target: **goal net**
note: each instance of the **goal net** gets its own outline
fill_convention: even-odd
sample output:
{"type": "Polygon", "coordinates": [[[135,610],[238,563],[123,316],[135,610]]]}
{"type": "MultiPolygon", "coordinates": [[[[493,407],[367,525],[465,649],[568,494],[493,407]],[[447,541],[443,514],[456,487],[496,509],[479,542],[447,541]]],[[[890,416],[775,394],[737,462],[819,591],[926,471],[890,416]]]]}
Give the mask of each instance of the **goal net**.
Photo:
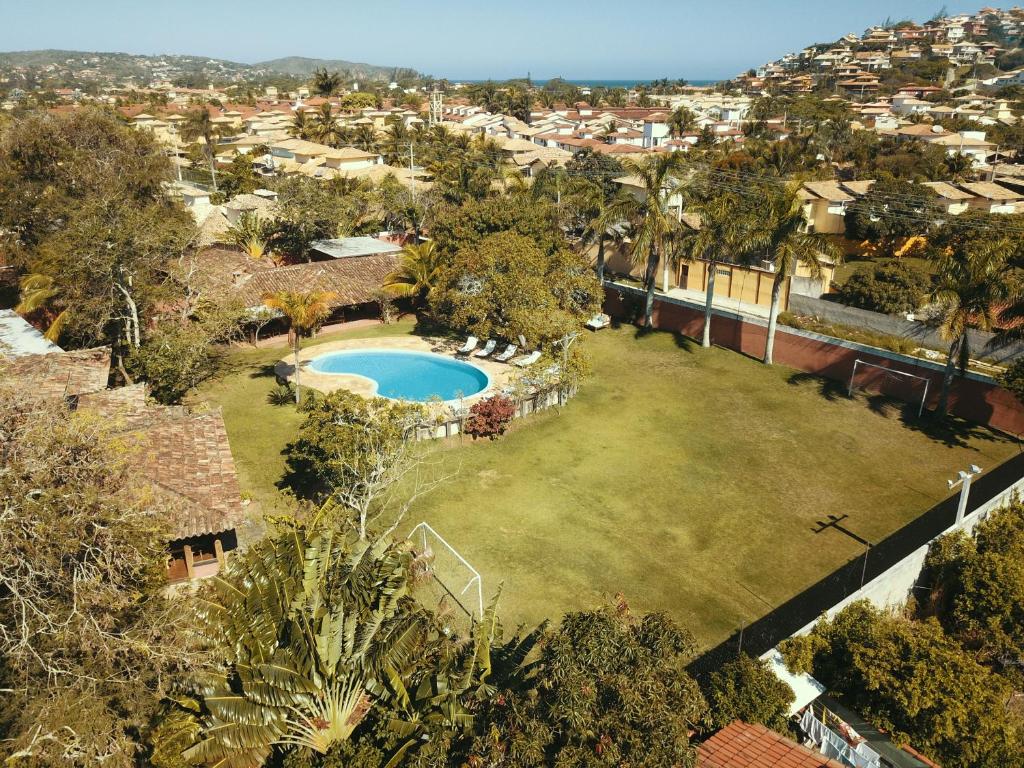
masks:
{"type": "Polygon", "coordinates": [[[918,416],[922,415],[927,399],[930,381],[926,377],[895,370],[884,366],[858,359],[854,363],[849,383],[848,394],[852,397],[855,390],[860,390],[909,403],[916,407],[918,416]]]}
{"type": "Polygon", "coordinates": [[[414,579],[417,585],[417,598],[443,616],[447,615],[467,619],[470,624],[481,619],[484,612],[482,578],[466,559],[426,522],[421,522],[408,534],[408,540],[412,546],[414,555],[413,570],[414,579]]]}

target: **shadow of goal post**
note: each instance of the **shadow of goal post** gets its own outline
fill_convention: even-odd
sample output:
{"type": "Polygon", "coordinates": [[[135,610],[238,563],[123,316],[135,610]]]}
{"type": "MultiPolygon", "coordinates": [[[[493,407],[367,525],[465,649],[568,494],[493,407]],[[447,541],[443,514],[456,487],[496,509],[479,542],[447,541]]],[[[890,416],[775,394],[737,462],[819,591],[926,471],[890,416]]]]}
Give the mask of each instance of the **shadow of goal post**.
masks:
{"type": "Polygon", "coordinates": [[[478,571],[434,529],[424,520],[414,527],[407,538],[421,555],[431,555],[430,575],[452,599],[473,618],[478,621],[482,620],[484,612],[482,578],[478,571]],[[438,555],[448,567],[442,570],[449,571],[445,575],[451,584],[438,574],[438,555]]]}
{"type": "MultiPolygon", "coordinates": [[[[848,396],[852,397],[857,373],[859,366],[877,370],[880,374],[883,382],[888,378],[899,380],[916,380],[924,383],[923,392],[918,406],[918,418],[922,415],[927,400],[930,382],[929,378],[893,369],[886,366],[875,364],[858,358],[854,362],[848,387],[848,396]]],[[[880,389],[879,394],[887,395],[884,391],[880,389]]],[[[861,387],[866,390],[866,387],[861,387]]]]}

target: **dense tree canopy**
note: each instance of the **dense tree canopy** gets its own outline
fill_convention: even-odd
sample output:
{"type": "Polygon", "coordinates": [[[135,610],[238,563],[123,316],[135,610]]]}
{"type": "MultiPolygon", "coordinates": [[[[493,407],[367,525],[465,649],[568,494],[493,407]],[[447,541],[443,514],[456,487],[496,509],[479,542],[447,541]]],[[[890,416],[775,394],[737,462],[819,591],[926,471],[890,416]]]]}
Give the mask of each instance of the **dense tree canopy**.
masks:
{"type": "Polygon", "coordinates": [[[704,720],[706,705],[697,683],[686,673],[684,665],[697,649],[692,636],[663,614],[631,615],[624,602],[600,610],[567,614],[557,629],[543,630],[525,678],[516,678],[486,703],[467,764],[511,768],[551,766],[623,766],[653,768],[685,768],[695,765],[695,753],[687,733],[704,720]]]}
{"type": "Polygon", "coordinates": [[[922,268],[907,263],[895,261],[885,264],[870,264],[862,266],[849,277],[839,291],[840,300],[846,305],[888,314],[897,314],[914,312],[924,304],[931,292],[931,278],[922,268]]]}
{"type": "Polygon", "coordinates": [[[863,601],[849,606],[832,619],[820,620],[811,634],[785,641],[780,647],[791,670],[811,673],[877,726],[886,730],[898,741],[908,742],[952,768],[994,768],[1011,765],[1022,750],[1020,715],[1006,708],[1011,691],[1006,682],[974,659],[957,641],[946,635],[936,620],[913,621],[881,611],[863,601]]]}
{"type": "Polygon", "coordinates": [[[710,675],[705,691],[712,723],[718,729],[738,719],[750,723],[760,723],[780,733],[787,733],[789,708],[794,700],[794,693],[788,685],[777,677],[765,661],[742,654],[734,660],[727,663],[710,675]]]}
{"type": "Polygon", "coordinates": [[[944,627],[966,647],[976,651],[981,660],[1008,676],[1017,690],[1024,690],[1024,504],[1016,500],[979,524],[972,538],[961,533],[951,534],[941,539],[933,546],[926,563],[926,572],[930,574],[940,619],[944,627]]]}
{"type": "Polygon", "coordinates": [[[72,347],[110,343],[119,355],[140,346],[142,331],[160,309],[181,297],[182,290],[169,275],[195,234],[194,224],[184,208],[164,194],[162,184],[171,178],[169,161],[148,134],[130,129],[107,112],[85,108],[66,115],[32,114],[14,123],[0,139],[0,244],[7,261],[31,277],[32,301],[24,310],[41,325],[51,326],[51,336],[72,347]]]}
{"type": "Polygon", "coordinates": [[[135,764],[141,731],[155,713],[157,700],[170,672],[186,662],[187,645],[175,600],[166,595],[166,544],[173,507],[157,501],[133,471],[127,442],[114,438],[100,418],[85,412],[71,412],[64,403],[38,399],[28,389],[6,385],[0,364],[0,690],[0,726],[6,755],[18,754],[27,765],[89,767],[101,764],[127,768],[135,764]]]}
{"type": "Polygon", "coordinates": [[[484,337],[496,337],[512,341],[522,336],[532,348],[551,342],[577,329],[598,310],[600,288],[585,259],[567,248],[546,253],[533,241],[512,231],[487,236],[474,246],[466,246],[459,250],[445,267],[430,300],[434,315],[450,327],[484,337]]]}

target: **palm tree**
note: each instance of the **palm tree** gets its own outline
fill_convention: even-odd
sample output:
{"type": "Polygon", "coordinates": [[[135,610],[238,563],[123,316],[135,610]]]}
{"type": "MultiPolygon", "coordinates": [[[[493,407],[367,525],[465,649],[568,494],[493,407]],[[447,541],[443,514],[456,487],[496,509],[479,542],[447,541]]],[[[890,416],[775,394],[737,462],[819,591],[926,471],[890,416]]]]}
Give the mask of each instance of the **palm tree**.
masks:
{"type": "Polygon", "coordinates": [[[678,219],[668,212],[668,201],[675,192],[683,166],[682,153],[662,153],[642,160],[624,159],[623,165],[627,173],[637,178],[643,195],[632,213],[631,233],[632,245],[631,256],[634,266],[644,265],[644,285],[646,292],[644,324],[647,328],[652,327],[656,274],[659,258],[669,259],[666,247],[668,234],[679,227],[678,219]]]}
{"type": "Polygon", "coordinates": [[[41,273],[28,273],[19,281],[20,299],[14,311],[24,316],[39,312],[46,315],[47,328],[43,335],[50,341],[56,343],[71,316],[70,309],[57,310],[51,306],[51,301],[60,296],[61,290],[52,276],[41,273]]]}
{"type": "Polygon", "coordinates": [[[700,218],[701,226],[688,237],[685,243],[688,257],[694,260],[700,259],[706,262],[707,280],[702,346],[706,348],[711,346],[711,320],[717,269],[719,263],[743,257],[756,247],[767,243],[763,231],[759,232],[753,228],[748,205],[737,192],[725,192],[707,196],[695,197],[687,206],[687,210],[700,218]]]}
{"type": "Polygon", "coordinates": [[[312,83],[314,92],[318,95],[327,98],[335,94],[341,88],[341,76],[337,71],[329,73],[326,68],[314,69],[312,83]]]}
{"type": "Polygon", "coordinates": [[[401,164],[404,159],[411,157],[409,152],[411,140],[410,133],[406,125],[401,119],[392,121],[386,130],[383,149],[387,163],[393,166],[401,164]]]}
{"type": "Polygon", "coordinates": [[[300,338],[314,333],[330,315],[332,308],[331,303],[337,296],[334,292],[314,291],[305,292],[280,291],[263,296],[263,304],[270,309],[280,312],[289,322],[289,339],[293,347],[295,382],[295,394],[296,404],[301,404],[299,352],[300,338]]]}
{"type": "Polygon", "coordinates": [[[834,262],[840,258],[840,252],[833,242],[820,233],[807,232],[802,207],[802,201],[797,194],[798,187],[789,186],[779,192],[772,194],[769,198],[762,224],[767,241],[766,258],[772,265],[774,272],[766,344],[763,362],[769,365],[773,364],[773,348],[780,305],[781,289],[786,278],[794,274],[798,265],[806,265],[813,279],[821,279],[826,257],[834,262]]]}
{"type": "Polygon", "coordinates": [[[215,163],[215,141],[218,131],[217,127],[213,123],[208,110],[204,107],[199,107],[189,113],[179,130],[181,136],[187,142],[193,142],[202,139],[204,143],[203,149],[208,161],[211,175],[213,193],[217,192],[216,170],[215,163]]]}
{"type": "Polygon", "coordinates": [[[193,743],[182,755],[189,764],[228,766],[262,766],[273,750],[300,750],[321,754],[348,740],[369,715],[392,733],[396,747],[388,765],[399,765],[404,755],[429,739],[432,728],[448,730],[473,723],[467,700],[486,691],[491,667],[491,640],[497,630],[493,604],[466,638],[412,596],[424,558],[405,544],[366,540],[352,541],[336,521],[337,505],[329,502],[308,526],[294,526],[281,535],[259,541],[211,583],[210,591],[196,603],[196,628],[219,662],[214,669],[196,674],[197,699],[191,702],[199,727],[193,743]]]}
{"type": "Polygon", "coordinates": [[[609,240],[621,242],[625,237],[627,230],[626,225],[637,206],[637,201],[628,191],[620,188],[617,194],[609,200],[602,195],[598,196],[592,209],[593,216],[589,221],[583,236],[583,242],[588,246],[596,242],[598,248],[596,258],[595,271],[599,281],[603,286],[605,269],[605,246],[609,240]]]}
{"type": "Polygon", "coordinates": [[[340,147],[344,142],[345,130],[333,113],[330,103],[325,102],[319,108],[315,115],[311,132],[317,142],[333,147],[340,147]]]}
{"type": "Polygon", "coordinates": [[[410,297],[418,301],[425,301],[436,283],[441,270],[442,261],[440,252],[432,240],[419,243],[411,243],[405,246],[401,253],[401,261],[397,269],[388,275],[384,282],[384,287],[396,297],[410,297]]]}
{"type": "Polygon", "coordinates": [[[378,143],[375,127],[368,123],[363,123],[356,126],[355,130],[352,137],[352,143],[358,148],[364,151],[374,153],[376,152],[378,143]]]}
{"type": "Polygon", "coordinates": [[[228,235],[232,243],[242,248],[249,257],[257,261],[267,254],[270,238],[271,227],[251,211],[247,211],[242,214],[237,223],[228,230],[228,235]]]}
{"type": "Polygon", "coordinates": [[[288,132],[290,136],[308,140],[314,128],[312,121],[308,119],[305,109],[300,109],[295,112],[291,123],[288,127],[288,132]]]}
{"type": "Polygon", "coordinates": [[[947,414],[950,389],[956,369],[963,375],[966,371],[971,356],[969,329],[973,327],[988,332],[995,327],[1000,310],[1010,298],[1011,290],[1006,259],[1012,247],[1005,235],[1001,237],[981,228],[970,233],[967,221],[960,227],[950,221],[946,231],[935,238],[943,252],[938,260],[936,282],[931,298],[939,310],[938,319],[940,335],[950,344],[936,415],[941,418],[947,414]]]}
{"type": "Polygon", "coordinates": [[[668,124],[670,135],[677,138],[692,130],[696,123],[696,117],[689,109],[682,105],[674,110],[669,119],[668,124]]]}

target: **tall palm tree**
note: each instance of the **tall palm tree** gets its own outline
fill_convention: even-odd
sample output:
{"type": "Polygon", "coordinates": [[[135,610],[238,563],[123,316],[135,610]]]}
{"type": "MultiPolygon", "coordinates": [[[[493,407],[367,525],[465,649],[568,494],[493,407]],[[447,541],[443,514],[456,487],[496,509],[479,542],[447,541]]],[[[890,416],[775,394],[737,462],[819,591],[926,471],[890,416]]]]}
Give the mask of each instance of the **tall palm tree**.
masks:
{"type": "Polygon", "coordinates": [[[315,126],[312,120],[308,119],[305,109],[299,109],[294,114],[291,122],[287,129],[289,135],[301,139],[308,140],[315,126]]]}
{"type": "Polygon", "coordinates": [[[759,246],[766,244],[763,230],[754,229],[749,205],[739,193],[729,191],[715,194],[700,194],[687,204],[687,211],[694,214],[700,219],[701,226],[687,238],[684,245],[689,259],[705,261],[707,274],[704,324],[702,336],[702,346],[706,348],[711,346],[711,323],[717,268],[720,263],[740,259],[759,246]]]}
{"type": "Polygon", "coordinates": [[[402,164],[403,160],[410,159],[409,151],[412,138],[406,124],[399,119],[391,122],[386,128],[383,149],[386,161],[389,165],[396,166],[402,164]]]}
{"type": "Polygon", "coordinates": [[[323,324],[330,315],[332,308],[331,302],[337,297],[336,293],[315,290],[307,292],[280,291],[263,296],[263,304],[270,309],[280,312],[289,322],[289,339],[292,345],[294,358],[295,388],[296,405],[301,403],[299,351],[301,337],[312,334],[323,324]]]}
{"type": "MultiPolygon", "coordinates": [[[[940,418],[946,416],[951,386],[957,367],[962,375],[966,372],[971,353],[968,331],[972,327],[989,332],[995,327],[1000,310],[1010,298],[1011,290],[1007,266],[1007,256],[1011,251],[1006,237],[994,236],[984,229],[972,233],[948,234],[940,233],[937,239],[944,251],[938,260],[936,282],[932,296],[933,301],[939,309],[938,319],[940,335],[950,343],[936,414],[940,418]]],[[[958,228],[951,223],[947,227],[952,230],[958,228]]]]}
{"type": "Polygon", "coordinates": [[[339,147],[344,143],[345,135],[345,129],[339,122],[333,111],[330,103],[326,102],[318,108],[313,121],[312,134],[318,142],[331,147],[339,147]]]}
{"type": "Polygon", "coordinates": [[[679,221],[668,211],[668,201],[677,189],[684,162],[681,153],[661,153],[641,160],[627,158],[622,162],[626,172],[636,178],[642,191],[642,196],[632,213],[631,232],[632,247],[631,256],[634,266],[644,265],[644,286],[646,293],[644,324],[648,329],[652,326],[654,297],[657,267],[660,259],[668,259],[670,254],[665,251],[670,232],[679,228],[679,221]]]}
{"type": "Polygon", "coordinates": [[[352,143],[358,148],[364,151],[373,153],[377,151],[378,143],[376,131],[373,125],[366,123],[355,126],[355,130],[352,136],[352,143]]]}
{"type": "Polygon", "coordinates": [[[339,72],[328,72],[326,68],[314,69],[312,83],[314,92],[318,95],[326,98],[335,94],[341,88],[341,76],[339,72]]]}
{"type": "Polygon", "coordinates": [[[621,189],[610,200],[599,194],[591,210],[593,215],[588,224],[583,236],[583,242],[588,246],[596,243],[598,248],[596,257],[595,271],[599,281],[603,286],[605,269],[605,248],[608,241],[620,242],[624,240],[628,229],[626,225],[637,206],[637,201],[628,191],[621,189]]]}
{"type": "Polygon", "coordinates": [[[442,267],[442,261],[440,252],[433,241],[406,244],[401,253],[401,261],[397,269],[388,275],[384,282],[384,287],[396,297],[410,297],[418,301],[425,301],[436,283],[442,267]]]}
{"type": "Polygon", "coordinates": [[[763,228],[767,244],[765,259],[772,264],[774,271],[766,344],[763,362],[769,365],[773,364],[773,351],[779,311],[782,286],[786,278],[794,274],[798,265],[805,265],[813,279],[821,279],[826,260],[833,264],[840,259],[840,250],[824,234],[807,232],[802,207],[802,201],[797,194],[798,187],[789,186],[769,196],[766,212],[759,227],[763,228]]]}
{"type": "Polygon", "coordinates": [[[696,116],[689,109],[681,105],[674,110],[669,119],[668,124],[670,135],[677,138],[692,130],[696,123],[696,116]]]}
{"type": "Polygon", "coordinates": [[[211,175],[213,192],[217,193],[217,186],[215,160],[215,144],[219,129],[213,123],[208,110],[204,107],[199,107],[188,113],[179,130],[181,136],[187,142],[193,142],[203,139],[203,151],[207,158],[211,175]]]}

